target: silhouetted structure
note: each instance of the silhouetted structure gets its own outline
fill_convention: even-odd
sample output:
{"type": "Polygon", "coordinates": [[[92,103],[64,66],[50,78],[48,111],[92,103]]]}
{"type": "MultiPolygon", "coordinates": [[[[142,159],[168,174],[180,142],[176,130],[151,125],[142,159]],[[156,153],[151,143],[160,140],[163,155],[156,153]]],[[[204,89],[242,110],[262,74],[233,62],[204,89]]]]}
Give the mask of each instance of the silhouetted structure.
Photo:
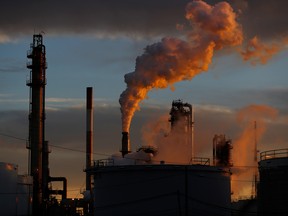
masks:
{"type": "Polygon", "coordinates": [[[221,134],[222,135],[215,135],[213,139],[213,165],[218,166],[222,166],[227,167],[232,166],[231,157],[232,142],[231,139],[226,139],[225,135],[221,134]]]}
{"type": "Polygon", "coordinates": [[[172,105],[172,107],[170,111],[170,117],[169,121],[171,122],[171,130],[172,134],[174,129],[176,128],[182,132],[186,135],[186,144],[190,146],[191,148],[191,162],[193,162],[194,153],[194,149],[193,136],[194,136],[193,131],[194,123],[192,105],[187,103],[183,103],[183,101],[181,100],[173,100],[172,105]]]}
{"type": "Polygon", "coordinates": [[[30,95],[29,118],[29,142],[27,148],[31,151],[30,164],[30,175],[33,176],[33,215],[41,215],[41,207],[43,204],[43,193],[46,188],[46,184],[48,181],[47,171],[43,171],[43,148],[45,140],[45,96],[46,74],[46,70],[47,66],[46,61],[46,52],[45,47],[43,44],[43,38],[41,34],[33,35],[33,42],[30,46],[30,49],[27,54],[27,58],[31,59],[32,61],[27,63],[27,68],[31,69],[30,74],[30,78],[27,82],[27,84],[30,88],[30,95]]]}
{"type": "Polygon", "coordinates": [[[260,176],[260,180],[258,186],[257,194],[258,202],[258,216],[288,216],[288,183],[287,185],[288,177],[288,149],[279,149],[277,150],[265,151],[260,154],[259,170],[260,176]]]}
{"type": "Polygon", "coordinates": [[[30,87],[29,117],[29,136],[27,148],[30,150],[29,172],[33,179],[33,198],[32,211],[33,215],[44,215],[48,213],[50,195],[61,195],[63,200],[67,198],[67,181],[65,177],[50,177],[49,172],[49,150],[48,143],[45,139],[45,121],[46,117],[45,112],[45,96],[46,74],[47,65],[46,60],[46,50],[43,42],[43,38],[41,34],[35,34],[33,37],[33,42],[30,46],[30,50],[27,53],[27,58],[32,60],[27,63],[27,68],[32,70],[30,72],[30,77],[26,84],[30,87]],[[58,181],[63,182],[63,190],[54,190],[49,187],[49,182],[58,181]]]}

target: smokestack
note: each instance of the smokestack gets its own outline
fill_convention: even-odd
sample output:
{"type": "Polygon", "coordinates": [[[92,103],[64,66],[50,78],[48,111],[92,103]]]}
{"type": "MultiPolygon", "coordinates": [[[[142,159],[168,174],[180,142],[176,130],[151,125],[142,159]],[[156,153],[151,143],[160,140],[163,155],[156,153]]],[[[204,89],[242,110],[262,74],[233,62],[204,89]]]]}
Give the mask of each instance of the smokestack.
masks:
{"type": "Polygon", "coordinates": [[[42,177],[43,171],[42,162],[43,150],[45,138],[45,96],[46,74],[47,65],[46,62],[46,51],[45,47],[43,43],[43,38],[41,34],[33,35],[33,41],[27,54],[27,58],[32,60],[27,63],[27,68],[31,70],[30,73],[30,78],[26,83],[30,88],[30,94],[29,117],[29,144],[27,147],[30,151],[30,164],[29,171],[31,176],[33,176],[33,204],[32,209],[33,215],[42,215],[42,211],[41,207],[43,203],[43,181],[42,177]]]}
{"type": "MultiPolygon", "coordinates": [[[[91,167],[93,158],[92,151],[93,153],[93,88],[91,87],[87,87],[86,94],[86,121],[87,125],[86,126],[86,169],[88,169],[91,167]]],[[[91,176],[87,171],[86,173],[86,189],[87,191],[91,191],[91,176]]]]}
{"type": "Polygon", "coordinates": [[[122,148],[121,153],[122,151],[122,157],[123,157],[127,154],[131,152],[130,147],[129,133],[127,132],[122,132],[122,148]]]}

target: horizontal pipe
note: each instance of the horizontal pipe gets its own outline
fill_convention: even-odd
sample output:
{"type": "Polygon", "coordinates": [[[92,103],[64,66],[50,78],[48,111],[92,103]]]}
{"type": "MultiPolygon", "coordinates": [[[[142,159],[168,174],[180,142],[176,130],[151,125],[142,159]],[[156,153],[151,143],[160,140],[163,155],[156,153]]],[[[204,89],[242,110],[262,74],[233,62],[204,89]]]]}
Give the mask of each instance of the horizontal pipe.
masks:
{"type": "Polygon", "coordinates": [[[62,199],[67,199],[67,179],[64,177],[49,177],[49,182],[62,181],[63,183],[63,192],[61,192],[61,190],[50,190],[50,194],[56,194],[53,192],[58,191],[58,193],[62,195],[62,199]]]}

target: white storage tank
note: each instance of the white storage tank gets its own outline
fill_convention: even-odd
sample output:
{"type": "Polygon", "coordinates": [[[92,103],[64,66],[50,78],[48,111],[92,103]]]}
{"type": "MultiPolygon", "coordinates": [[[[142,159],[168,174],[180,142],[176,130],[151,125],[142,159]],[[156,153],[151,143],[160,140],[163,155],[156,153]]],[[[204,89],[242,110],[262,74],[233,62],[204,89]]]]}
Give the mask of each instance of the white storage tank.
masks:
{"type": "Polygon", "coordinates": [[[33,181],[31,176],[23,175],[18,175],[18,166],[10,163],[0,162],[0,207],[1,211],[0,215],[11,216],[22,216],[31,215],[32,211],[31,207],[32,205],[32,183],[33,181]]]}
{"type": "Polygon", "coordinates": [[[274,150],[263,152],[260,155],[259,169],[260,177],[257,194],[258,198],[258,216],[287,216],[288,214],[288,178],[288,149],[280,149],[278,150],[274,150]]]}
{"type": "Polygon", "coordinates": [[[17,215],[16,197],[17,191],[17,180],[18,168],[15,164],[0,162],[0,203],[1,215],[12,216],[17,215]]]}
{"type": "Polygon", "coordinates": [[[95,216],[108,216],[115,215],[120,216],[151,215],[201,215],[205,216],[218,215],[230,215],[231,204],[230,175],[229,170],[213,166],[201,165],[170,165],[166,164],[152,165],[101,166],[100,166],[100,163],[89,171],[94,177],[94,200],[95,216]]]}
{"type": "Polygon", "coordinates": [[[16,199],[17,209],[17,215],[31,215],[32,213],[32,207],[33,187],[33,179],[31,176],[25,175],[18,175],[17,186],[17,195],[16,199]]]}

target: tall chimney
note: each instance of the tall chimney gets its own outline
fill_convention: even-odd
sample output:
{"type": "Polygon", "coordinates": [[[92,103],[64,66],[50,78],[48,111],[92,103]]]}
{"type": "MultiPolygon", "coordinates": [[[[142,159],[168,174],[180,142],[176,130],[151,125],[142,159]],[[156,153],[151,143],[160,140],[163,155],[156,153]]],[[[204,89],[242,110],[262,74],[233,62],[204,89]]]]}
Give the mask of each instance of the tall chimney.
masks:
{"type": "Polygon", "coordinates": [[[122,148],[121,153],[122,151],[122,157],[123,157],[127,154],[131,152],[130,147],[129,133],[127,132],[122,132],[122,148]]]}
{"type": "Polygon", "coordinates": [[[32,60],[27,63],[27,68],[30,69],[30,78],[26,83],[30,88],[29,116],[29,142],[27,147],[30,151],[30,160],[29,171],[31,176],[33,176],[33,204],[32,209],[33,215],[42,215],[43,197],[43,184],[42,173],[43,175],[42,164],[43,149],[45,138],[45,96],[46,74],[47,65],[46,62],[46,51],[45,47],[43,43],[43,38],[41,34],[36,34],[38,35],[33,35],[33,42],[30,47],[30,49],[27,53],[27,58],[32,60]]]}
{"type": "MultiPolygon", "coordinates": [[[[87,87],[86,92],[86,124],[87,122],[86,129],[86,169],[88,169],[91,167],[93,158],[92,152],[93,154],[93,88],[91,87],[87,87]]],[[[87,171],[86,174],[86,190],[91,192],[91,176],[87,171]]]]}

